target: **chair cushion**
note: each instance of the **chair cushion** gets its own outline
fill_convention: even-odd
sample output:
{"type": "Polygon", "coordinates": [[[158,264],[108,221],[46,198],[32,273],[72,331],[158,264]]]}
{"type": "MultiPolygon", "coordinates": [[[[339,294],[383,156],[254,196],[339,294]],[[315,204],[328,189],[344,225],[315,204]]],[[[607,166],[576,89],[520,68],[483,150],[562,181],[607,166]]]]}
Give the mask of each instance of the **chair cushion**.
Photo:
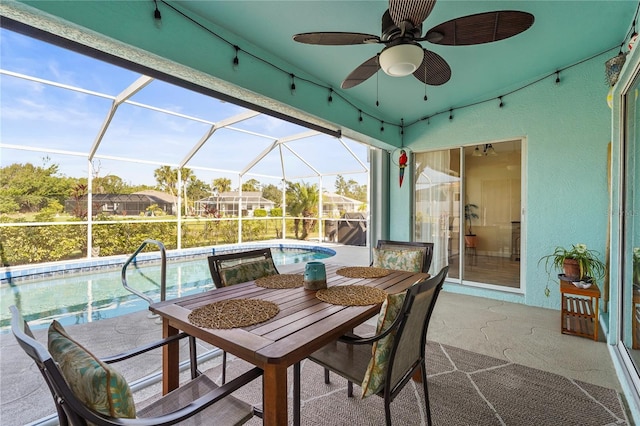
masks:
{"type": "MultiPolygon", "coordinates": [[[[376,394],[383,389],[385,382],[385,377],[391,351],[393,346],[396,332],[392,331],[390,334],[375,342],[372,347],[372,357],[370,361],[362,383],[362,398],[376,394]]],[[[406,292],[394,294],[389,294],[383,303],[378,317],[376,334],[384,332],[394,322],[402,308],[406,296],[406,292]]]]}
{"type": "Polygon", "coordinates": [[[423,250],[402,249],[381,249],[373,248],[373,266],[388,269],[400,270],[412,272],[422,272],[423,250]]]}
{"type": "Polygon", "coordinates": [[[220,274],[222,282],[225,286],[237,284],[254,280],[263,277],[278,274],[277,270],[275,268],[271,259],[261,259],[263,260],[249,262],[245,262],[221,269],[220,274]]]}
{"type": "Polygon", "coordinates": [[[71,338],[57,321],[53,321],[48,332],[48,348],[52,357],[58,364],[69,386],[77,398],[83,402],[87,407],[99,413],[113,417],[126,418],[136,418],[136,413],[133,396],[129,386],[123,376],[106,364],[102,362],[71,338]]]}

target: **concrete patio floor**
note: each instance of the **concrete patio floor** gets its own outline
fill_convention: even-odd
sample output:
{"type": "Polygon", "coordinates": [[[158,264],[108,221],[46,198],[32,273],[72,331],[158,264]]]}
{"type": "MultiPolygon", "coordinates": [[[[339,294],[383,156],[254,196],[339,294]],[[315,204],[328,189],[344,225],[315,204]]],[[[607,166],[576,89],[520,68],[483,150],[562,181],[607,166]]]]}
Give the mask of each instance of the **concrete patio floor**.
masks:
{"type": "MultiPolygon", "coordinates": [[[[427,339],[468,350],[620,391],[620,386],[605,342],[560,334],[559,311],[470,296],[441,292],[430,325],[427,339]]],[[[56,412],[50,394],[42,378],[34,365],[18,346],[12,334],[0,334],[0,424],[7,426],[29,424],[56,412]]],[[[160,325],[144,311],[92,323],[66,327],[68,332],[98,356],[110,355],[161,338],[160,325]]],[[[160,370],[161,352],[157,350],[135,361],[126,361],[116,366],[131,383],[160,370]]],[[[367,265],[369,261],[368,249],[361,247],[332,246],[338,253],[330,262],[348,265],[367,265]]],[[[155,384],[134,392],[136,403],[160,392],[160,384],[155,384]]],[[[203,370],[219,363],[218,358],[213,358],[200,367],[203,370]]],[[[46,342],[46,330],[36,330],[36,339],[46,342]]],[[[199,354],[213,348],[200,341],[199,354]]],[[[301,265],[288,265],[278,268],[284,273],[301,265]]],[[[187,354],[187,340],[182,342],[183,360],[187,354]]]]}

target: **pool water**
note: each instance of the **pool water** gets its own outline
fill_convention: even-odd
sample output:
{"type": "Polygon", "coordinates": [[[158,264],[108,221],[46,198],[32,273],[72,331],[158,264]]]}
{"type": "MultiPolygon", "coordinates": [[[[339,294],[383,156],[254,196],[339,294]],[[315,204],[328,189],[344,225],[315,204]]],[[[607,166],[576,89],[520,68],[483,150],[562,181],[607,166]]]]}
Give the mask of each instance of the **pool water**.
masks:
{"type": "MultiPolygon", "coordinates": [[[[33,329],[47,327],[54,318],[64,325],[81,324],[114,317],[148,308],[147,302],[123,288],[121,278],[121,268],[84,273],[66,274],[60,277],[19,282],[15,284],[3,285],[0,289],[0,332],[6,332],[10,324],[9,305],[16,305],[33,329]]],[[[166,275],[166,299],[170,299],[214,289],[206,257],[167,262],[166,275]]],[[[130,286],[144,293],[156,301],[160,301],[160,263],[137,266],[130,264],[127,269],[127,281],[130,286]]],[[[272,249],[272,254],[276,265],[298,263],[327,258],[330,254],[308,250],[272,249]]]]}

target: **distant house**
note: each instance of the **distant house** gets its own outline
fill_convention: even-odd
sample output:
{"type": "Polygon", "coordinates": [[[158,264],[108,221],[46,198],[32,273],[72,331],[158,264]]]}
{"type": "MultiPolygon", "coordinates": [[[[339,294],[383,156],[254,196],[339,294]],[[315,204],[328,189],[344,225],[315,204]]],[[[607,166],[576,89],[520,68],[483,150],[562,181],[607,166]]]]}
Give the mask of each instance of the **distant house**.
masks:
{"type": "Polygon", "coordinates": [[[336,193],[325,192],[322,194],[323,212],[323,216],[338,217],[347,212],[357,212],[361,211],[365,203],[336,193]]]}
{"type": "Polygon", "coordinates": [[[208,211],[213,211],[218,212],[222,215],[231,216],[238,216],[240,211],[242,211],[242,216],[247,217],[252,217],[255,210],[262,209],[268,212],[275,207],[275,202],[262,197],[262,192],[242,192],[241,197],[239,191],[232,191],[222,193],[217,196],[213,195],[195,202],[196,215],[204,215],[208,211]]]}
{"type": "MultiPolygon", "coordinates": [[[[176,198],[168,194],[158,191],[142,191],[142,192],[131,194],[93,194],[92,199],[92,208],[93,214],[106,214],[136,216],[146,213],[148,207],[155,205],[166,214],[171,215],[176,214],[176,198]]],[[[77,200],[72,198],[65,201],[65,212],[72,214],[79,210],[86,211],[88,196],[86,195],[77,200]]]]}

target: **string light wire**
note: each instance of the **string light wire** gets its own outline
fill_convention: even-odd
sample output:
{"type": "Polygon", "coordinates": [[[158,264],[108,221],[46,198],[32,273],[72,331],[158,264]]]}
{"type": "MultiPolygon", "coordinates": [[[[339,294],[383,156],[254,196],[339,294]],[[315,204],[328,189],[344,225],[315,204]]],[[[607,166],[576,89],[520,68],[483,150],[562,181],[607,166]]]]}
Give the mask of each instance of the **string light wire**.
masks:
{"type": "MultiPolygon", "coordinates": [[[[560,72],[576,66],[609,52],[614,49],[619,49],[635,30],[638,15],[640,12],[640,0],[635,13],[633,22],[620,45],[618,44],[614,47],[605,50],[571,65],[555,71],[534,81],[524,85],[509,92],[503,94],[497,98],[492,98],[479,101],[454,108],[449,108],[418,119],[413,122],[406,125],[407,128],[415,124],[425,120],[429,123],[430,118],[448,112],[451,121],[453,118],[453,111],[458,109],[467,108],[497,99],[500,99],[501,107],[503,106],[502,98],[536,84],[552,75],[556,74],[558,80],[560,72]]],[[[234,44],[224,38],[193,18],[175,7],[165,0],[153,0],[156,5],[156,10],[153,17],[160,16],[160,12],[157,7],[157,2],[159,1],[166,6],[204,30],[219,40],[227,44],[235,49],[236,56],[233,60],[235,65],[238,52],[241,51],[245,54],[277,70],[290,75],[292,79],[291,89],[295,91],[295,84],[293,80],[294,75],[280,67],[234,44]]],[[[359,121],[363,122],[363,114],[384,123],[380,118],[362,111],[354,104],[338,92],[333,92],[344,102],[359,111],[359,121]]],[[[332,89],[312,80],[298,77],[299,80],[317,87],[332,89]]],[[[376,84],[376,106],[379,106],[378,87],[378,81],[376,84]]],[[[404,125],[388,123],[395,126],[404,128],[404,125]]],[[[426,100],[426,83],[425,90],[424,100],[426,100]]]]}

